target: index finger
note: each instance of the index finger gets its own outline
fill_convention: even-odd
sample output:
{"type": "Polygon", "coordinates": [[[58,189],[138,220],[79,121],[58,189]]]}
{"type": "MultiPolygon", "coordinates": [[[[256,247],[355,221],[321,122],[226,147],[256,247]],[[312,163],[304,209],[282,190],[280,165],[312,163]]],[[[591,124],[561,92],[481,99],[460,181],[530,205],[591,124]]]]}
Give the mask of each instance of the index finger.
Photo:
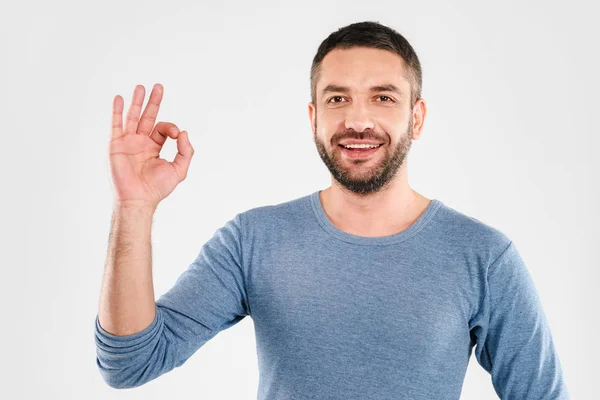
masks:
{"type": "Polygon", "coordinates": [[[149,100],[140,119],[137,131],[138,134],[149,136],[154,126],[157,116],[159,108],[163,95],[164,87],[158,83],[154,85],[154,86],[150,95],[149,100]]]}

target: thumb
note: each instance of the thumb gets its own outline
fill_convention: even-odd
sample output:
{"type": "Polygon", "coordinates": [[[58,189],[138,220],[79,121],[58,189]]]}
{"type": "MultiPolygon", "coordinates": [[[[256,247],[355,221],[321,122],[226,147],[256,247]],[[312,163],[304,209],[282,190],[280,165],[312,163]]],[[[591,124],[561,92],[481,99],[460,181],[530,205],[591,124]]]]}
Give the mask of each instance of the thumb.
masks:
{"type": "Polygon", "coordinates": [[[172,164],[177,171],[178,176],[183,180],[186,178],[189,167],[192,157],[194,153],[194,150],[189,140],[188,131],[181,131],[177,138],[177,146],[178,152],[172,164]]]}

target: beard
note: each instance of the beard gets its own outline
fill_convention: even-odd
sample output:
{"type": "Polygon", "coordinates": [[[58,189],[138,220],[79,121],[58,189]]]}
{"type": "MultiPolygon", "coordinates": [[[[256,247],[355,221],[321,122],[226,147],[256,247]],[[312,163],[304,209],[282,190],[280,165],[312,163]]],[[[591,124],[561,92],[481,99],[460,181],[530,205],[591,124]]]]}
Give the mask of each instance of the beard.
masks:
{"type": "Polygon", "coordinates": [[[400,140],[391,153],[384,140],[384,144],[379,148],[378,152],[384,152],[383,157],[378,154],[372,156],[381,158],[377,164],[370,167],[365,167],[360,164],[371,163],[371,160],[344,160],[338,144],[342,139],[383,139],[368,132],[358,133],[352,130],[343,132],[334,136],[332,141],[335,147],[329,153],[324,142],[317,137],[317,124],[315,119],[315,128],[314,141],[319,155],[335,180],[346,189],[356,194],[365,195],[378,192],[388,186],[404,162],[412,144],[413,124],[413,118],[411,114],[408,125],[400,140]]]}

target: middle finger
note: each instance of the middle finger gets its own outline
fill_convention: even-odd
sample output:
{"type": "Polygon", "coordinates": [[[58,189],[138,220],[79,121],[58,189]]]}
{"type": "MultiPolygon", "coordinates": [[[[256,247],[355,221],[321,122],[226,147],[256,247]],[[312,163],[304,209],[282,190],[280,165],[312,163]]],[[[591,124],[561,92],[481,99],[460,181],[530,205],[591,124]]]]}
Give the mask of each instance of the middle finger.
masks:
{"type": "Polygon", "coordinates": [[[148,102],[139,122],[137,133],[139,134],[148,136],[154,126],[155,122],[163,95],[164,89],[161,84],[156,83],[153,88],[148,102]]]}

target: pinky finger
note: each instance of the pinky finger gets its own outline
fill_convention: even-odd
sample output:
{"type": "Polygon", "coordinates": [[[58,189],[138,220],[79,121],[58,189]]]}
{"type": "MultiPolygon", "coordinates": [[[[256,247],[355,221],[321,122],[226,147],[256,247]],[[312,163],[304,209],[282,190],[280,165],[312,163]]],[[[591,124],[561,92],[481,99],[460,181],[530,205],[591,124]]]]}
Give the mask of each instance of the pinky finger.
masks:
{"type": "Polygon", "coordinates": [[[189,141],[188,131],[181,131],[177,138],[177,147],[178,151],[172,164],[176,170],[177,174],[180,178],[180,181],[182,181],[186,178],[189,167],[192,157],[194,153],[194,149],[189,141]]]}
{"type": "Polygon", "coordinates": [[[116,95],[113,100],[112,126],[111,127],[111,140],[119,139],[123,134],[123,125],[122,116],[124,105],[124,100],[120,95],[116,95]]]}

